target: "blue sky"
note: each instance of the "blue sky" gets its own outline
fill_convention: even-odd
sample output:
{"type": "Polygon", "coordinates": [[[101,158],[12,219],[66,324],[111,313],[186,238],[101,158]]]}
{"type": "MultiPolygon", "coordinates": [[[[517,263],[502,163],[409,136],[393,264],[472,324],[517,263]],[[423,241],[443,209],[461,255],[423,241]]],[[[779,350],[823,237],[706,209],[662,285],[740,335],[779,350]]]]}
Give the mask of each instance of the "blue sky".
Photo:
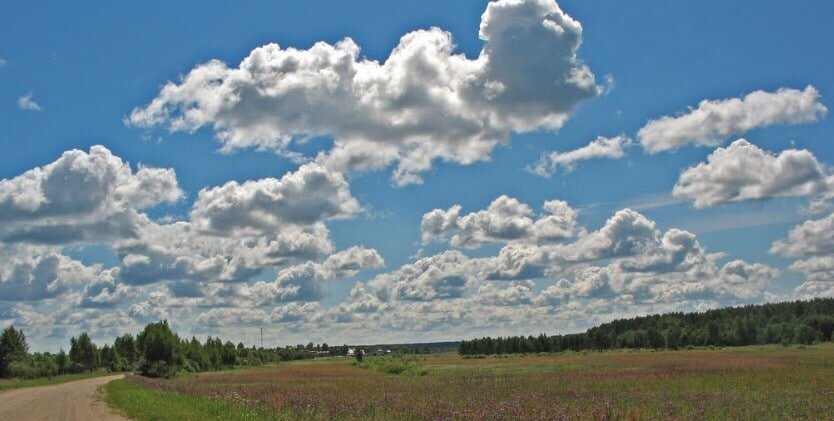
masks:
{"type": "MultiPolygon", "coordinates": [[[[0,213],[8,211],[0,237],[3,256],[0,321],[22,325],[37,346],[54,347],[80,328],[103,340],[159,317],[171,318],[182,333],[221,334],[244,341],[262,326],[276,343],[313,340],[352,342],[441,340],[491,334],[573,331],[615,317],[637,313],[708,307],[832,294],[824,274],[834,273],[834,240],[811,228],[831,224],[832,121],[827,111],[834,82],[832,4],[763,2],[559,1],[504,1],[494,8],[491,40],[533,37],[507,51],[494,50],[488,65],[479,61],[486,41],[478,33],[488,2],[244,2],[19,2],[0,6],[0,178],[8,180],[0,191],[0,213]],[[403,35],[432,26],[450,32],[458,56],[423,56],[427,63],[459,66],[433,76],[420,72],[418,61],[405,62],[398,70],[367,70],[366,75],[415,77],[371,95],[372,105],[360,102],[356,79],[350,95],[317,90],[323,82],[303,72],[235,74],[242,60],[269,42],[304,53],[320,40],[334,46],[348,36],[361,51],[348,60],[357,67],[386,62],[403,35]],[[175,176],[153,172],[154,187],[126,195],[101,186],[65,186],[76,195],[105,195],[94,210],[34,210],[20,200],[36,188],[19,178],[77,148],[87,160],[93,145],[104,145],[109,165],[131,164],[125,183],[132,186],[142,167],[174,170],[175,176]],[[325,244],[313,254],[246,261],[247,275],[199,272],[198,266],[220,256],[233,261],[235,240],[269,241],[303,234],[325,244]],[[528,171],[547,155],[581,149],[598,137],[619,137],[622,156],[576,159],[546,178],[528,171]],[[716,104],[720,112],[694,125],[668,123],[657,137],[640,130],[658,119],[693,116],[702,101],[741,100],[758,90],[765,96],[744,106],[716,104]],[[626,207],[635,210],[658,231],[610,239],[608,252],[590,244],[609,234],[603,230],[626,207]],[[316,166],[329,183],[323,193],[310,183],[265,206],[253,191],[288,188],[274,181],[316,166]],[[577,214],[561,222],[570,233],[548,239],[526,225],[548,216],[541,206],[552,200],[564,201],[577,214]],[[217,79],[235,87],[232,93],[207,84],[164,97],[162,86],[183,87],[183,75],[204,70],[211,59],[226,63],[217,79]],[[173,270],[177,256],[195,266],[141,281],[130,277],[131,254],[173,270]],[[149,253],[170,238],[171,220],[189,225],[195,249],[149,253]],[[684,269],[663,237],[672,228],[698,237],[684,269]],[[310,78],[299,96],[250,93],[284,76],[310,78]],[[534,273],[494,281],[502,255],[534,260],[534,273]],[[682,173],[723,150],[729,159],[700,168],[689,191],[672,195],[682,173]],[[460,205],[459,218],[429,234],[424,214],[460,205]],[[48,256],[72,268],[39,278],[21,276],[48,256]],[[556,22],[557,32],[499,32],[526,23],[556,22]],[[624,272],[624,268],[659,259],[676,268],[624,272]],[[133,218],[144,219],[106,234],[96,224],[133,218]],[[76,226],[82,235],[30,234],[47,226],[63,234],[76,226]],[[673,134],[686,142],[653,152],[648,143],[666,145],[673,134]],[[718,190],[731,192],[704,207],[695,204],[718,190]],[[699,147],[696,130],[711,127],[714,136],[699,147]],[[238,102],[218,112],[204,98],[238,102]],[[200,112],[198,119],[173,127],[190,108],[200,112]],[[503,195],[516,199],[500,209],[489,205],[503,195]],[[725,264],[739,260],[750,267],[735,272],[725,264]],[[197,203],[201,188],[218,200],[197,203]],[[175,293],[186,284],[199,298],[175,293]],[[410,94],[397,97],[395,86],[410,86],[410,94]],[[567,79],[571,71],[594,80],[567,79]],[[29,285],[41,294],[17,294],[29,285]]],[[[333,59],[351,49],[332,47],[321,55],[333,59]]],[[[442,33],[422,32],[418,39],[444,39],[442,33]]]]}

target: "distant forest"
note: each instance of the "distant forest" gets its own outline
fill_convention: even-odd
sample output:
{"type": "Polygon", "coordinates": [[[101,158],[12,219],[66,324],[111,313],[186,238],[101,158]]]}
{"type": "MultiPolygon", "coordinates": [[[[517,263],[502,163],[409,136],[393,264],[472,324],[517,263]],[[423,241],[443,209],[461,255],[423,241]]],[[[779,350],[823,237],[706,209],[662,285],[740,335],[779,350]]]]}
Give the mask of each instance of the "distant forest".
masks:
{"type": "Polygon", "coordinates": [[[31,353],[23,331],[10,326],[0,332],[0,378],[21,378],[28,379],[67,374],[94,372],[138,372],[151,377],[170,377],[180,371],[195,372],[226,369],[237,366],[252,366],[281,361],[304,359],[327,355],[347,355],[348,346],[329,346],[325,343],[320,345],[309,344],[280,348],[249,348],[240,343],[236,345],[229,341],[208,337],[203,343],[193,336],[190,340],[182,338],[172,331],[166,321],[148,324],[138,335],[125,334],[114,339],[114,343],[98,347],[86,332],[70,339],[69,353],[61,349],[58,353],[40,352],[31,353]]]}
{"type": "Polygon", "coordinates": [[[527,353],[619,349],[675,349],[704,346],[742,346],[760,344],[810,344],[816,342],[834,341],[834,298],[756,305],[718,309],[699,313],[673,313],[616,320],[589,329],[583,333],[549,336],[542,334],[537,336],[491,337],[461,341],[457,349],[462,355],[527,353]]]}

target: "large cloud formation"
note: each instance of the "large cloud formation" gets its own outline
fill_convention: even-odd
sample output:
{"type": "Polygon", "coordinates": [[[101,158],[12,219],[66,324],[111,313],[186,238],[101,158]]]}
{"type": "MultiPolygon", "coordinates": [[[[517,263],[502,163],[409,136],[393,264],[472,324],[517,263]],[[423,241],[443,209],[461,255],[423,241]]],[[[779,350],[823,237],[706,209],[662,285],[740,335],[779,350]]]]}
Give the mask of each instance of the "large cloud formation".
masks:
{"type": "Polygon", "coordinates": [[[820,93],[811,85],[802,90],[781,88],[774,92],[756,91],[742,97],[719,100],[702,100],[698,106],[679,116],[665,116],[648,122],[638,133],[638,137],[644,149],[651,153],[674,150],[689,144],[704,146],[719,146],[731,136],[741,134],[752,129],[777,124],[796,124],[815,121],[827,114],[827,108],[820,102],[820,93]]]}
{"type": "Polygon", "coordinates": [[[319,161],[336,170],[379,168],[398,161],[393,180],[399,184],[420,182],[419,173],[430,168],[435,158],[465,164],[489,158],[494,146],[507,141],[511,132],[560,129],[575,105],[602,92],[589,68],[576,57],[582,38],[582,26],[551,0],[500,0],[489,4],[483,15],[478,33],[485,46],[474,60],[456,53],[451,34],[436,27],[407,33],[383,63],[362,57],[359,46],[349,37],[333,45],[320,42],[305,50],[270,44],[255,49],[235,68],[215,60],[197,66],[177,82],[168,82],[148,105],[134,109],[126,121],[137,127],[167,126],[171,131],[193,131],[206,125],[214,128],[224,151],[246,148],[268,149],[290,154],[290,146],[297,140],[323,135],[335,138],[333,149],[319,156],[319,161]]]}
{"type": "Polygon", "coordinates": [[[327,220],[354,217],[362,208],[342,175],[311,162],[281,177],[246,181],[201,189],[184,221],[156,222],[143,212],[160,204],[178,202],[183,196],[173,170],[139,166],[135,169],[102,146],[93,146],[89,152],[69,150],[52,163],[26,171],[15,178],[0,180],[0,321],[23,326],[36,337],[63,337],[62,326],[81,326],[97,335],[120,334],[159,317],[184,322],[206,320],[225,309],[239,308],[237,317],[271,305],[322,300],[327,293],[326,280],[349,278],[368,268],[380,268],[385,262],[376,250],[353,246],[336,253],[326,224],[327,220]],[[102,247],[114,253],[119,263],[112,267],[86,263],[69,256],[90,246],[102,247]],[[255,277],[270,270],[278,275],[274,282],[256,281],[255,277]],[[123,306],[130,311],[114,310],[123,306]]]}
{"type": "Polygon", "coordinates": [[[102,146],[93,146],[88,153],[80,150],[68,150],[56,161],[45,166],[32,169],[14,178],[0,181],[0,242],[28,242],[48,244],[66,244],[76,242],[106,241],[136,236],[143,217],[136,210],[167,202],[175,202],[183,196],[172,169],[160,169],[141,166],[134,172],[129,165],[102,146]]]}
{"type": "Polygon", "coordinates": [[[681,175],[673,190],[673,196],[693,200],[694,206],[699,209],[724,203],[748,200],[761,200],[775,197],[820,195],[824,198],[834,194],[834,176],[827,174],[823,166],[809,150],[789,149],[776,154],[763,150],[743,139],[738,139],[726,148],[718,148],[708,156],[707,161],[685,170],[681,175]]]}

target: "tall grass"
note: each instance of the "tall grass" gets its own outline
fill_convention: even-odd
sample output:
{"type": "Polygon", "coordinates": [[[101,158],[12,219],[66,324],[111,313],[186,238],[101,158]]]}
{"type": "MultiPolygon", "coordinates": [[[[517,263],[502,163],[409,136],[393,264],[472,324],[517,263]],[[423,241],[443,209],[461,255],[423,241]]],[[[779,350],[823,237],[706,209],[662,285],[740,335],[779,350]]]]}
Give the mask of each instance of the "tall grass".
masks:
{"type": "Polygon", "coordinates": [[[373,369],[385,374],[409,376],[421,376],[425,375],[429,372],[424,366],[422,362],[415,357],[405,357],[401,355],[396,355],[392,356],[388,356],[366,357],[362,363],[356,363],[360,368],[373,369]]]}
{"type": "Polygon", "coordinates": [[[253,421],[266,420],[290,420],[294,418],[287,416],[283,416],[279,413],[269,413],[250,408],[244,405],[236,404],[223,401],[161,391],[143,386],[129,379],[120,379],[108,383],[104,388],[106,403],[131,419],[142,420],[249,420],[253,421]]]}

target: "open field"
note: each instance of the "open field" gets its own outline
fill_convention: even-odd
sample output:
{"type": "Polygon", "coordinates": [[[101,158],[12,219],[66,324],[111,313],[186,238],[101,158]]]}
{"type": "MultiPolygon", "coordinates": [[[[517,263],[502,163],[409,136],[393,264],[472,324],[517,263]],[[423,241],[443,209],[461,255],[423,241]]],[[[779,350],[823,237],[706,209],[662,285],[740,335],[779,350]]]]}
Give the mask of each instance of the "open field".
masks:
{"type": "Polygon", "coordinates": [[[360,368],[347,358],[333,358],[224,372],[206,373],[167,380],[136,377],[109,384],[107,401],[142,419],[200,418],[247,419],[293,418],[316,419],[334,418],[389,419],[556,419],[564,418],[709,419],[829,419],[834,407],[834,345],[826,344],[804,347],[762,346],[708,350],[583,353],[476,358],[466,359],[452,353],[420,356],[426,374],[392,375],[370,368],[360,368]],[[154,414],[154,405],[143,405],[143,400],[159,402],[162,398],[166,403],[154,414]],[[217,416],[198,411],[210,401],[217,416]],[[129,411],[130,406],[146,408],[143,413],[129,411]]]}

